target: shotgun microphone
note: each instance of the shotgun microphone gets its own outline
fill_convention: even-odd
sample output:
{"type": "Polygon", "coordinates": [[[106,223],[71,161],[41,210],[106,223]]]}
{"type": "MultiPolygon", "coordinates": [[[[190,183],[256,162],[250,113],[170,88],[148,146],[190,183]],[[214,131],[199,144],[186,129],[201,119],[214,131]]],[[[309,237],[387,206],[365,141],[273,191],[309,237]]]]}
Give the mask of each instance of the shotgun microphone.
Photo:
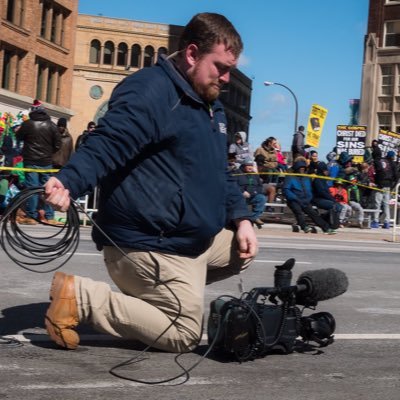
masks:
{"type": "Polygon", "coordinates": [[[296,304],[310,306],[308,305],[315,306],[320,301],[327,300],[338,296],[344,293],[348,288],[348,279],[345,273],[335,268],[328,268],[326,269],[313,270],[304,272],[297,278],[297,285],[296,304]]]}

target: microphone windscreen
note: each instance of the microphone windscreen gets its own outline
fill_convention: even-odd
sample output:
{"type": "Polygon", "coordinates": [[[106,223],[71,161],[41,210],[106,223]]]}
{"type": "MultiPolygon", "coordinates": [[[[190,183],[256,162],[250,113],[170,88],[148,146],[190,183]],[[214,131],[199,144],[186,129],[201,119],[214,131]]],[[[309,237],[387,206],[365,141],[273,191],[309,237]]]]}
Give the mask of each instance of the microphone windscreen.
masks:
{"type": "Polygon", "coordinates": [[[297,304],[307,305],[308,304],[315,304],[315,302],[326,300],[336,297],[344,293],[348,288],[348,279],[345,273],[337,269],[331,268],[325,269],[306,271],[299,276],[297,282],[298,285],[306,285],[308,289],[297,293],[296,300],[297,304]]]}

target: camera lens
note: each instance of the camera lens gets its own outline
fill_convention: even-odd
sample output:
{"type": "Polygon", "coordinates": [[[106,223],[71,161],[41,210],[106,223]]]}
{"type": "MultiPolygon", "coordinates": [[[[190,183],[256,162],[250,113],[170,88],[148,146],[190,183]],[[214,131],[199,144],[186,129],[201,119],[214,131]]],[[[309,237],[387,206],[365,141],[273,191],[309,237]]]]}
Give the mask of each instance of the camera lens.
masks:
{"type": "Polygon", "coordinates": [[[312,314],[310,316],[306,316],[301,318],[301,333],[300,333],[304,340],[319,340],[330,339],[335,330],[336,326],[334,317],[328,312],[322,312],[318,313],[312,314]]]}

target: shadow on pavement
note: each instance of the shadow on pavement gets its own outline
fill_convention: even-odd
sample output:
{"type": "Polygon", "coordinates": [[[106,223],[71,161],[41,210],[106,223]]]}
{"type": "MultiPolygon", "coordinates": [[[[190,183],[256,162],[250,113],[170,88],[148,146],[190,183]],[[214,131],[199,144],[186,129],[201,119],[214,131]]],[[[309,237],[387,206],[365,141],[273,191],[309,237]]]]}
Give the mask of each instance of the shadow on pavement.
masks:
{"type": "MultiPolygon", "coordinates": [[[[15,306],[1,310],[2,318],[0,318],[0,336],[19,335],[25,336],[34,346],[46,348],[59,348],[49,340],[43,340],[46,334],[44,322],[45,314],[49,305],[49,302],[41,302],[15,306]]],[[[77,331],[81,338],[81,345],[96,347],[106,347],[131,349],[140,351],[146,347],[141,342],[124,340],[110,336],[106,337],[93,329],[88,325],[82,324],[78,326],[77,331]],[[84,335],[91,335],[85,339],[84,335]],[[99,340],[94,336],[99,335],[99,340]]],[[[157,350],[151,349],[152,352],[157,352],[157,350]]]]}

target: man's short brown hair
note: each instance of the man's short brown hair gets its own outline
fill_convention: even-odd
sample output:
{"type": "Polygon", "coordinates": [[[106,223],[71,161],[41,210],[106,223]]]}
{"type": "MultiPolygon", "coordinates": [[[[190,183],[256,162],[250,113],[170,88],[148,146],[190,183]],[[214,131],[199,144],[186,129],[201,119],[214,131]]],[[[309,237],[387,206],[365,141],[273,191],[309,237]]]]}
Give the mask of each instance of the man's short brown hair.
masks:
{"type": "Polygon", "coordinates": [[[238,58],[243,49],[243,44],[240,36],[230,21],[225,16],[214,13],[199,13],[194,16],[186,26],[180,38],[179,45],[179,51],[184,50],[189,44],[194,44],[198,47],[200,54],[206,54],[211,52],[214,45],[223,43],[226,47],[229,50],[238,58]]]}

